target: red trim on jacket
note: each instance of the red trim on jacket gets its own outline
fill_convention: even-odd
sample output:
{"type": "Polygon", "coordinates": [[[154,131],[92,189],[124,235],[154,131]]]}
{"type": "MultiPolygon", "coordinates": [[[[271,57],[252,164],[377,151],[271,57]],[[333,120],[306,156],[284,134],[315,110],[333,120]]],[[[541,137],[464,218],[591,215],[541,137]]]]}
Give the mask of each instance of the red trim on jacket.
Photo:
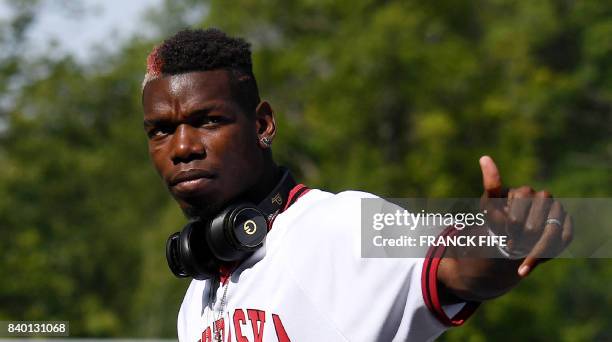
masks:
{"type": "Polygon", "coordinates": [[[303,184],[299,183],[301,184],[296,185],[289,193],[287,201],[284,208],[282,209],[280,213],[284,212],[286,210],[294,203],[300,198],[307,193],[307,192],[311,190],[303,184]]]}
{"type": "MultiPolygon", "coordinates": [[[[438,290],[437,274],[439,266],[444,254],[446,246],[431,246],[428,251],[423,266],[421,281],[423,297],[426,305],[433,315],[444,325],[452,327],[462,325],[475,311],[480,304],[479,302],[468,301],[460,311],[456,315],[451,318],[447,316],[442,307],[438,290]]],[[[458,230],[448,226],[439,236],[452,236],[458,233],[458,230]]]]}

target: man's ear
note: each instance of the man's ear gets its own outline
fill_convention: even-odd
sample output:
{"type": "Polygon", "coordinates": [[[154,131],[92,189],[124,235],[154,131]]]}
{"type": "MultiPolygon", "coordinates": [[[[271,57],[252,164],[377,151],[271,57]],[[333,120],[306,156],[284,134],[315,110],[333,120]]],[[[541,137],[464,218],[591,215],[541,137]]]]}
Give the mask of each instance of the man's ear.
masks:
{"type": "Polygon", "coordinates": [[[260,146],[263,148],[269,148],[271,145],[273,140],[276,133],[276,126],[274,117],[274,113],[269,103],[265,101],[261,101],[258,105],[255,111],[255,115],[257,134],[260,146]]]}

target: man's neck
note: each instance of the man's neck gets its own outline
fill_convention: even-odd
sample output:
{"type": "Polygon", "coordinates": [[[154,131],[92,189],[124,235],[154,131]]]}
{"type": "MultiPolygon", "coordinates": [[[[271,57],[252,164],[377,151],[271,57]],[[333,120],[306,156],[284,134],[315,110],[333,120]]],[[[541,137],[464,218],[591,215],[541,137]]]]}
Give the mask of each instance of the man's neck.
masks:
{"type": "Polygon", "coordinates": [[[260,179],[249,192],[245,194],[245,199],[255,204],[258,204],[265,199],[276,186],[279,182],[283,174],[282,169],[277,166],[274,162],[269,162],[265,168],[261,178],[260,179]]]}

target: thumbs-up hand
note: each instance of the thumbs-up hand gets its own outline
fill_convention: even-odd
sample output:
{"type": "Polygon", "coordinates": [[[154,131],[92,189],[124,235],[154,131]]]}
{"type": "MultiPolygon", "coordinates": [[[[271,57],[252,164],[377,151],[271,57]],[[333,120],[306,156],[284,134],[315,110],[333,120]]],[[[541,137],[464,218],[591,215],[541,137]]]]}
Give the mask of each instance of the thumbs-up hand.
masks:
{"type": "Polygon", "coordinates": [[[558,255],[571,241],[573,233],[572,220],[570,216],[566,214],[561,204],[552,198],[551,194],[545,190],[537,192],[529,186],[507,189],[503,187],[502,180],[498,169],[492,158],[488,156],[482,156],[480,162],[484,191],[481,201],[481,206],[486,210],[489,228],[495,235],[508,235],[508,247],[503,250],[510,256],[518,256],[524,259],[518,269],[519,276],[526,277],[539,263],[558,255]]]}

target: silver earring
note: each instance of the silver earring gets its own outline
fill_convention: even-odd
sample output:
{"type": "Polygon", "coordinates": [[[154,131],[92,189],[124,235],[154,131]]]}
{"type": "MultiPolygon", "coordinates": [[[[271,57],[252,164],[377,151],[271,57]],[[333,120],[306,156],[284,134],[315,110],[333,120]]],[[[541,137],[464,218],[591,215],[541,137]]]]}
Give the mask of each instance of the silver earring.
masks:
{"type": "Polygon", "coordinates": [[[264,146],[266,148],[270,148],[272,144],[272,139],[266,136],[260,139],[260,141],[264,146]]]}

